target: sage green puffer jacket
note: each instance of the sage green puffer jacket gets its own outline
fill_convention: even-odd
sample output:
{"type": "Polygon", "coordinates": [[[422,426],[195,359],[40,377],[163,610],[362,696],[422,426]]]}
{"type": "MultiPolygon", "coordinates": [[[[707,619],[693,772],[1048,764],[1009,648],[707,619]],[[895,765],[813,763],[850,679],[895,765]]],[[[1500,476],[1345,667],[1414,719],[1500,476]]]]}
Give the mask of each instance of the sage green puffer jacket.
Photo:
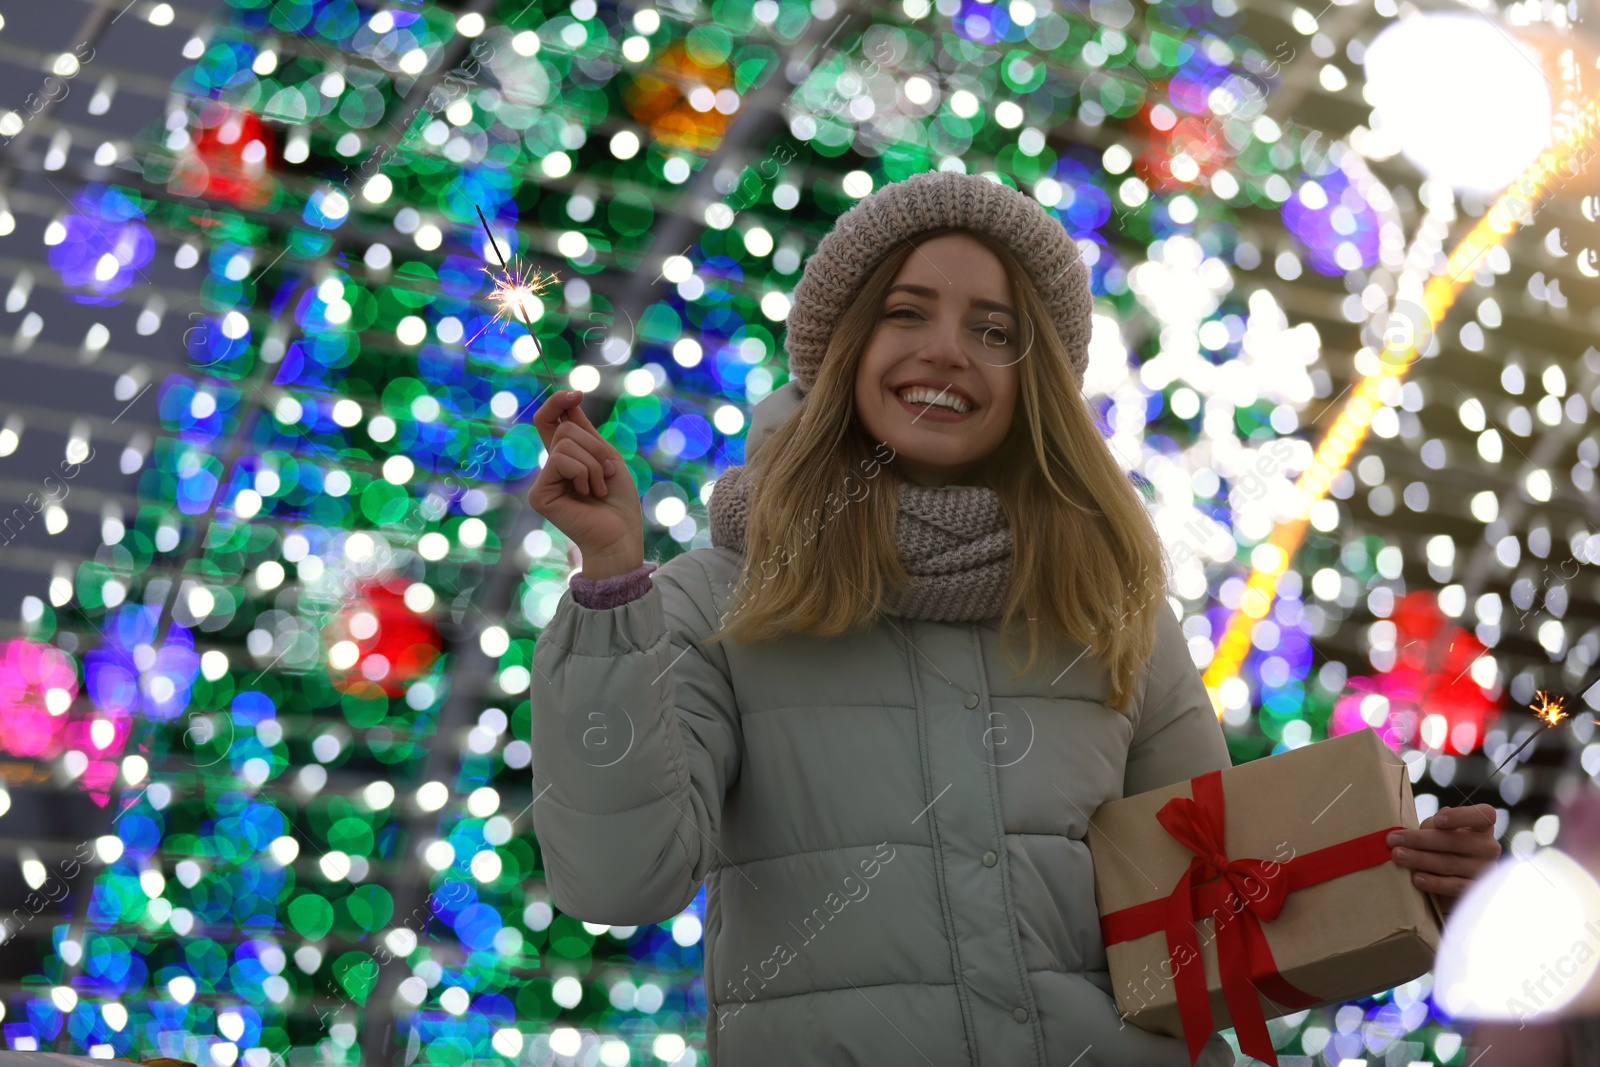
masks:
{"type": "MultiPolygon", "coordinates": [[[[646,595],[612,609],[586,609],[566,593],[536,643],[532,692],[533,820],[553,905],[578,920],[616,925],[654,924],[681,913],[705,882],[706,1051],[712,1067],[1025,1067],[1188,1067],[1183,1040],[1152,1034],[1117,1016],[1099,924],[1085,824],[1099,804],[1231,765],[1224,738],[1173,613],[1161,604],[1158,639],[1130,719],[1107,707],[1109,677],[1082,645],[1056,649],[1028,674],[1015,677],[1001,654],[999,622],[941,623],[882,616],[863,631],[834,639],[795,634],[774,642],[701,644],[729,603],[740,557],[726,548],[692,550],[661,564],[646,595]]],[[[1198,1067],[1231,1066],[1235,1055],[1213,1034],[1198,1067]]]]}

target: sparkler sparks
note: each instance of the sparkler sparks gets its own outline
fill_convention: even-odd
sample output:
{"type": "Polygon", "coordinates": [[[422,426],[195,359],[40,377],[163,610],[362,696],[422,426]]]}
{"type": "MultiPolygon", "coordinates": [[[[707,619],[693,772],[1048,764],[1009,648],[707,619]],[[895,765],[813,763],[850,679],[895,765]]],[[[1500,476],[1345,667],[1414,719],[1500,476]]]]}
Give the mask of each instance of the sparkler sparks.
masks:
{"type": "MultiPolygon", "coordinates": [[[[537,349],[537,338],[533,336],[531,324],[531,311],[539,306],[535,301],[541,298],[551,284],[558,280],[555,275],[530,274],[519,267],[508,269],[499,275],[487,266],[482,268],[490,277],[494,286],[487,298],[496,305],[495,315],[485,327],[516,318],[527,325],[537,349]]],[[[484,331],[480,330],[474,339],[484,331]]]]}
{"type": "MultiPolygon", "coordinates": [[[[515,315],[524,323],[535,346],[535,361],[542,354],[531,320],[530,309],[552,283],[559,280],[554,274],[546,276],[535,272],[531,274],[520,266],[516,270],[508,265],[481,209],[475,206],[489,243],[501,265],[501,273],[497,275],[487,267],[482,268],[495,283],[489,298],[496,306],[496,312],[484,329],[504,318],[507,322],[515,315]]],[[[472,339],[482,334],[481,329],[472,339]]],[[[559,421],[566,421],[564,414],[559,421]]]]}
{"type": "Polygon", "coordinates": [[[1542,689],[1535,694],[1536,699],[1535,704],[1530,704],[1530,710],[1548,726],[1553,726],[1567,716],[1563,710],[1564,700],[1558,697],[1552,701],[1542,689]]]}
{"type": "MultiPolygon", "coordinates": [[[[1559,697],[1552,699],[1543,689],[1535,692],[1535,701],[1528,707],[1548,730],[1567,717],[1564,707],[1564,699],[1559,697]]],[[[1544,731],[1535,731],[1514,751],[1493,770],[1486,780],[1468,794],[1462,805],[1470,805],[1472,798],[1484,784],[1493,779],[1496,774],[1511,762],[1544,731]]]]}

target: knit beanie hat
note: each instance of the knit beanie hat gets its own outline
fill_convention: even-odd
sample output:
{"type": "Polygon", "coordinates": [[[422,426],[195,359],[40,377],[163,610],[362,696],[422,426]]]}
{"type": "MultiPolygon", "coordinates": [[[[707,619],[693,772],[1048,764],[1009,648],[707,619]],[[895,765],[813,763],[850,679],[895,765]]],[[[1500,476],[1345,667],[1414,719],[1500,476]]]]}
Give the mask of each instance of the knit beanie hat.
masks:
{"type": "Polygon", "coordinates": [[[928,231],[953,226],[977,231],[1002,243],[1018,258],[1041,295],[1066,350],[1074,378],[1081,384],[1087,363],[1093,305],[1086,270],[1076,243],[1061,223],[1030,196],[984,176],[931,170],[885,186],[845,211],[807,260],[786,320],[788,370],[803,397],[816,381],[832,333],[874,266],[898,245],[928,231]]]}

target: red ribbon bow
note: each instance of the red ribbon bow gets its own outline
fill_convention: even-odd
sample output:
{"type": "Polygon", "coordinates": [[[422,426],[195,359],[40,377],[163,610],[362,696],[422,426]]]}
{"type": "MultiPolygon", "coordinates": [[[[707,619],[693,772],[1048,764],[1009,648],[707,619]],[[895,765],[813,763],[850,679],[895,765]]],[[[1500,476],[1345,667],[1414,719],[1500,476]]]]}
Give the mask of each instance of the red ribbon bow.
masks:
{"type": "Polygon", "coordinates": [[[1109,945],[1165,931],[1182,1025],[1192,1065],[1215,1027],[1194,923],[1197,915],[1213,915],[1222,990],[1242,1051],[1275,1067],[1279,1067],[1257,993],[1290,1010],[1314,1007],[1326,1000],[1295,987],[1279,973],[1260,923],[1277,919],[1291,891],[1384,863],[1392,857],[1384,838],[1399,826],[1390,827],[1280,863],[1252,858],[1229,859],[1225,849],[1223,792],[1219,770],[1190,779],[1192,798],[1176,797],[1166,803],[1155,816],[1170,835],[1195,854],[1170,895],[1102,916],[1103,943],[1109,945]]]}

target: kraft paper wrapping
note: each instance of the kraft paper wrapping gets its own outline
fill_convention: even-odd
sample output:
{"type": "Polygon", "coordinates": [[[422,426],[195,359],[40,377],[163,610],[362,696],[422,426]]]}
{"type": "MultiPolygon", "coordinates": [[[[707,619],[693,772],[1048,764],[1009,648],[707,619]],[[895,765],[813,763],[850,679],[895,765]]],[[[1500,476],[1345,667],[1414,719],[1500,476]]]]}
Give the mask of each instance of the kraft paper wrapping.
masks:
{"type": "MultiPolygon", "coordinates": [[[[1419,827],[1406,764],[1370,727],[1221,771],[1227,857],[1280,862],[1390,826],[1419,827]]],[[[1278,919],[1260,924],[1280,973],[1290,984],[1321,999],[1319,1007],[1381,992],[1419,977],[1432,967],[1444,920],[1434,897],[1413,885],[1411,872],[1392,861],[1290,892],[1278,919]]],[[[1187,781],[1106,804],[1095,810],[1087,837],[1094,869],[1097,904],[1101,915],[1170,895],[1194,855],[1157,823],[1156,812],[1172,797],[1193,797],[1187,781]]],[[[1105,947],[1117,1008],[1135,1026],[1162,1035],[1183,1037],[1166,937],[1160,932],[1105,947]]],[[[1215,918],[1197,914],[1196,929],[1215,1029],[1232,1026],[1218,971],[1215,918]]],[[[1258,995],[1266,1019],[1297,1011],[1258,995]]],[[[1224,907],[1225,922],[1241,921],[1224,907]]]]}

